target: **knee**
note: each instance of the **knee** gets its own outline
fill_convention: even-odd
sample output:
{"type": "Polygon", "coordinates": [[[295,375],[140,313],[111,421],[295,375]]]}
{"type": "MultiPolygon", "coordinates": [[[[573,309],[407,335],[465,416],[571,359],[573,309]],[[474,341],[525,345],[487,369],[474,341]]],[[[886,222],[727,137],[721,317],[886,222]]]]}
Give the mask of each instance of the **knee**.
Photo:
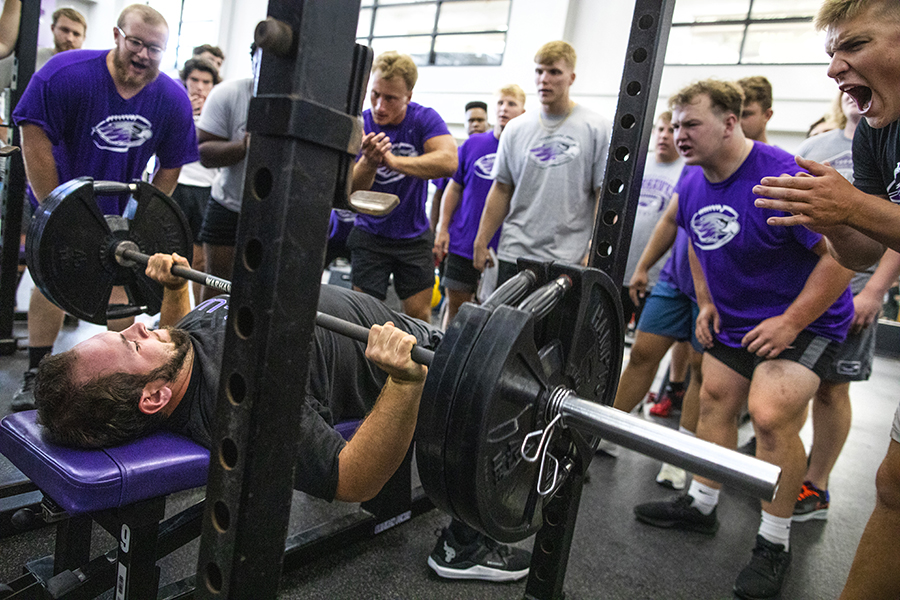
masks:
{"type": "Polygon", "coordinates": [[[629,358],[629,365],[635,368],[648,368],[657,369],[662,357],[657,354],[650,345],[641,342],[639,334],[631,350],[629,358]]]}
{"type": "Polygon", "coordinates": [[[876,477],[876,498],[879,505],[889,510],[900,512],[900,453],[889,453],[882,462],[878,470],[876,477]]]}

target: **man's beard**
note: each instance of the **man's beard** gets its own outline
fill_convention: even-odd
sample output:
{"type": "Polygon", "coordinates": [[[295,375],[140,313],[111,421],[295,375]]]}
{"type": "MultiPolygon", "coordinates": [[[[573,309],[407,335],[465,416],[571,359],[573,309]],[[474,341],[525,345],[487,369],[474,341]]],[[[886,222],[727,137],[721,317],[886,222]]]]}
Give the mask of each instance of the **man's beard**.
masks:
{"type": "Polygon", "coordinates": [[[121,49],[118,46],[113,52],[113,65],[119,80],[127,86],[142,87],[155,80],[159,74],[158,66],[151,61],[142,75],[131,75],[128,68],[131,61],[125,59],[120,53],[121,49]]]}
{"type": "Polygon", "coordinates": [[[173,382],[184,366],[186,359],[192,347],[192,345],[189,335],[183,330],[169,327],[164,328],[169,333],[171,341],[174,345],[174,350],[170,358],[163,366],[159,367],[149,374],[147,381],[156,381],[161,379],[167,382],[173,382]]]}

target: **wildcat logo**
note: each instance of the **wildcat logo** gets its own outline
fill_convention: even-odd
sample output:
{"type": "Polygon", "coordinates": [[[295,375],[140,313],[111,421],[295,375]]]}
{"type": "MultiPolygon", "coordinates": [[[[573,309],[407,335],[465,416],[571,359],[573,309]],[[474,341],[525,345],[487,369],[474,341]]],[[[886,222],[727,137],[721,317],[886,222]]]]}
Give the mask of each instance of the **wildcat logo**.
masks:
{"type": "Polygon", "coordinates": [[[132,148],[141,146],[153,137],[152,125],[149,120],[140,115],[115,115],[106,118],[92,128],[91,137],[97,148],[114,152],[124,153],[132,148]]]}
{"type": "MultiPolygon", "coordinates": [[[[375,183],[385,185],[399,181],[405,178],[405,174],[396,172],[384,166],[380,166],[377,170],[375,179],[375,183]]],[[[392,145],[391,153],[396,156],[407,156],[414,157],[419,155],[415,147],[409,143],[402,142],[392,145]]]]}
{"type": "Polygon", "coordinates": [[[894,179],[887,189],[887,194],[890,200],[895,203],[900,203],[900,163],[898,163],[894,171],[894,179]]]}
{"type": "Polygon", "coordinates": [[[530,160],[542,168],[548,168],[562,165],[570,162],[580,155],[581,149],[577,141],[573,138],[563,135],[556,135],[543,139],[540,145],[530,149],[528,155],[530,160]]]}
{"type": "Polygon", "coordinates": [[[496,153],[490,153],[477,160],[474,166],[475,175],[480,178],[490,180],[491,178],[491,174],[496,158],[496,153]]]}
{"type": "Polygon", "coordinates": [[[715,204],[703,208],[692,217],[690,225],[695,237],[695,243],[700,250],[714,250],[725,245],[733,239],[740,231],[739,215],[731,206],[715,204]]]}

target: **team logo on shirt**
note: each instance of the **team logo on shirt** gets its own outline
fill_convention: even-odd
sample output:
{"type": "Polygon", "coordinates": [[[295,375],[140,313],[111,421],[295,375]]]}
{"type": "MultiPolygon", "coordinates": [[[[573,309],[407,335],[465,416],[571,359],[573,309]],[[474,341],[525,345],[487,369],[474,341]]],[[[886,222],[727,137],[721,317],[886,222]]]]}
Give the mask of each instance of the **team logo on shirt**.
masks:
{"type": "Polygon", "coordinates": [[[91,137],[96,147],[102,150],[124,153],[132,148],[141,146],[153,137],[152,123],[142,115],[129,114],[117,115],[108,117],[93,127],[91,131],[91,137]]]}
{"type": "Polygon", "coordinates": [[[900,163],[899,161],[894,171],[894,181],[887,187],[887,194],[890,200],[895,203],[900,203],[900,163]]]}
{"type": "Polygon", "coordinates": [[[723,246],[732,240],[740,231],[739,215],[731,206],[716,204],[701,208],[691,219],[690,225],[694,235],[697,248],[703,250],[714,250],[723,246]]]}
{"type": "Polygon", "coordinates": [[[491,174],[496,158],[496,153],[491,153],[485,155],[476,161],[474,167],[475,175],[480,178],[490,180],[491,178],[491,174]]]}
{"type": "Polygon", "coordinates": [[[668,203],[674,192],[674,185],[668,180],[659,178],[650,178],[644,180],[642,184],[639,200],[639,211],[643,213],[653,214],[660,213],[667,207],[668,203]]]}
{"type": "Polygon", "coordinates": [[[539,145],[530,149],[528,153],[529,159],[540,167],[545,168],[555,167],[570,162],[580,155],[581,149],[578,143],[574,138],[564,135],[554,135],[542,139],[539,145]]]}
{"type": "MultiPolygon", "coordinates": [[[[394,171],[382,165],[377,170],[375,179],[375,183],[385,185],[399,181],[405,178],[405,174],[394,171]]],[[[396,156],[407,156],[414,157],[419,155],[415,147],[411,144],[403,142],[392,144],[391,153],[396,156]]]]}

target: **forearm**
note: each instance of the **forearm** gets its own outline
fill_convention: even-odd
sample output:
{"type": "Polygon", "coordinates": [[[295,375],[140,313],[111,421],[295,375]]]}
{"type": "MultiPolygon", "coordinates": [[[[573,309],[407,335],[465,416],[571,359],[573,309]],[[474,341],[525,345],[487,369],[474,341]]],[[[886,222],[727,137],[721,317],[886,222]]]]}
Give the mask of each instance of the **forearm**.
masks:
{"type": "Polygon", "coordinates": [[[339,455],[339,478],[335,499],[347,502],[361,502],[372,498],[377,494],[403,461],[412,439],[417,419],[419,402],[425,382],[403,382],[389,378],[371,412],[339,455]]]}
{"type": "Polygon", "coordinates": [[[480,221],[475,240],[476,245],[482,244],[486,246],[500,227],[508,213],[514,186],[495,181],[490,189],[480,221]]]}
{"type": "Polygon", "coordinates": [[[461,187],[456,182],[451,180],[448,184],[441,199],[440,215],[439,222],[441,230],[447,231],[460,202],[461,196],[461,187]]]}
{"type": "Polygon", "coordinates": [[[26,176],[34,194],[38,201],[42,202],[59,184],[57,168],[52,152],[52,144],[42,129],[36,125],[28,123],[19,127],[22,138],[22,150],[26,176]]]}
{"type": "Polygon", "coordinates": [[[181,320],[191,309],[190,302],[189,287],[186,281],[184,285],[177,289],[172,289],[165,287],[161,304],[159,327],[173,326],[181,320]]]}
{"type": "Polygon", "coordinates": [[[200,161],[203,166],[209,168],[216,168],[232,166],[240,162],[246,156],[246,144],[244,139],[233,141],[214,140],[206,141],[199,144],[200,161]]]}
{"type": "Polygon", "coordinates": [[[696,298],[699,306],[706,304],[712,304],[713,302],[703,271],[695,252],[693,244],[689,244],[689,261],[691,273],[694,284],[696,298]]]}
{"type": "Polygon", "coordinates": [[[358,160],[353,169],[352,176],[351,193],[360,190],[370,190],[374,182],[377,171],[378,165],[373,164],[364,156],[358,160]]]}
{"type": "Polygon", "coordinates": [[[458,159],[455,149],[449,151],[439,150],[428,152],[419,156],[402,156],[390,155],[386,157],[387,166],[392,170],[406,175],[423,179],[438,179],[444,177],[450,177],[457,171],[458,159]]]}
{"type": "Polygon", "coordinates": [[[896,251],[888,249],[885,252],[880,261],[878,266],[860,294],[864,293],[877,298],[883,298],[890,288],[897,283],[900,276],[900,254],[896,251]]]}
{"type": "Polygon", "coordinates": [[[14,51],[18,36],[21,12],[21,0],[6,0],[3,6],[2,13],[0,13],[0,59],[7,57],[14,51]]]}
{"type": "Polygon", "coordinates": [[[181,167],[175,168],[162,168],[157,171],[153,178],[152,184],[165,194],[171,196],[175,189],[181,169],[181,167]]]}
{"type": "Polygon", "coordinates": [[[810,274],[797,298],[788,306],[783,315],[799,332],[805,328],[823,314],[825,310],[835,302],[842,293],[846,290],[853,275],[852,271],[842,266],[828,253],[822,255],[816,266],[810,274]]]}
{"type": "Polygon", "coordinates": [[[665,254],[674,244],[676,238],[678,226],[675,222],[669,220],[664,216],[657,224],[646,247],[642,253],[636,266],[637,269],[649,271],[665,254]]]}

